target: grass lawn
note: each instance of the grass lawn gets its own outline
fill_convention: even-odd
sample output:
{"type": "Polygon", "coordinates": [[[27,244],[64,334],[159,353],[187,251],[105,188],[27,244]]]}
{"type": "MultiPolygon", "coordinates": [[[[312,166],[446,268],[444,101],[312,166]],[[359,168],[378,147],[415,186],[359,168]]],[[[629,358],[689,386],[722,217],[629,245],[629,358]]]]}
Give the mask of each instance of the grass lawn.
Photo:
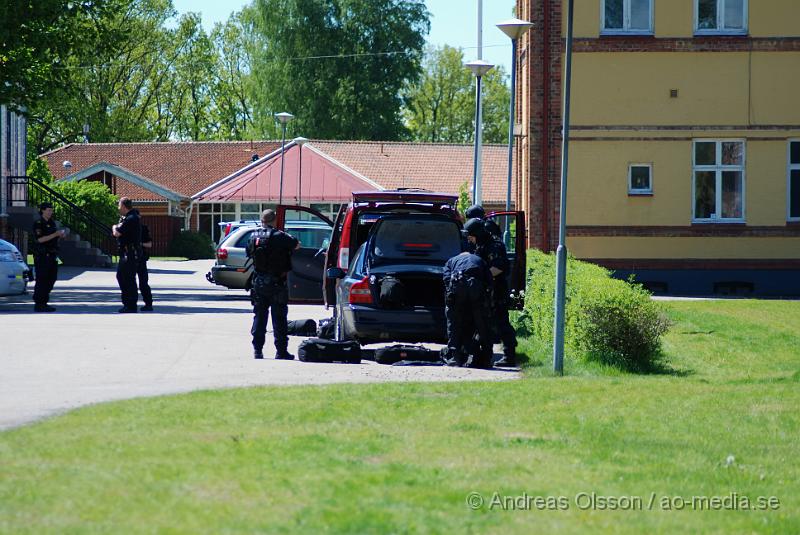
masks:
{"type": "Polygon", "coordinates": [[[668,303],[675,324],[665,341],[667,374],[634,376],[567,361],[567,378],[550,378],[549,363],[527,369],[527,379],[510,383],[402,384],[240,389],[127,401],[87,407],[53,419],[0,434],[0,532],[111,532],[442,533],[618,532],[623,533],[800,533],[800,444],[800,302],[723,301],[668,303]],[[664,510],[665,498],[676,507],[693,496],[733,497],[755,499],[760,496],[779,499],[779,508],[763,511],[664,510]],[[643,510],[586,510],[592,492],[601,497],[641,497],[643,510]],[[507,510],[490,506],[494,495],[530,497],[532,510],[507,510]],[[537,510],[533,497],[565,497],[554,504],[567,510],[537,510]],[[481,493],[484,503],[474,511],[465,502],[471,492],[481,493]]]}

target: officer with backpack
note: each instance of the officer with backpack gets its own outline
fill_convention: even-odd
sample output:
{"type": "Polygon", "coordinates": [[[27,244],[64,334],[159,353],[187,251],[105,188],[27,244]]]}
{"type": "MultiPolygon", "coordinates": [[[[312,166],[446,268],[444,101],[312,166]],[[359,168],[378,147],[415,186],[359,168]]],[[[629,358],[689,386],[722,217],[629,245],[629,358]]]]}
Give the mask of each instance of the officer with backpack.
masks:
{"type": "Polygon", "coordinates": [[[464,252],[449,259],[443,269],[443,280],[445,288],[445,311],[447,326],[448,343],[442,354],[446,364],[452,366],[467,366],[475,368],[492,368],[492,347],[487,303],[491,275],[485,262],[477,255],[468,252],[464,252]]]}
{"type": "Polygon", "coordinates": [[[503,358],[493,365],[499,367],[517,367],[516,354],[516,333],[510,323],[508,306],[509,290],[506,275],[510,268],[506,249],[501,239],[491,233],[486,227],[485,222],[477,218],[472,218],[464,225],[470,236],[470,241],[475,247],[475,254],[481,257],[487,265],[491,273],[491,313],[493,330],[497,333],[503,345],[503,358]]]}
{"type": "Polygon", "coordinates": [[[274,339],[276,351],[275,359],[291,360],[295,357],[288,352],[287,318],[288,310],[288,296],[287,277],[291,267],[291,258],[294,251],[300,247],[299,241],[288,234],[273,227],[276,219],[275,210],[267,209],[262,212],[261,217],[262,228],[253,232],[247,246],[247,255],[253,262],[254,270],[252,282],[251,299],[254,309],[254,317],[251,330],[254,359],[263,359],[263,349],[268,318],[271,308],[274,339]]]}

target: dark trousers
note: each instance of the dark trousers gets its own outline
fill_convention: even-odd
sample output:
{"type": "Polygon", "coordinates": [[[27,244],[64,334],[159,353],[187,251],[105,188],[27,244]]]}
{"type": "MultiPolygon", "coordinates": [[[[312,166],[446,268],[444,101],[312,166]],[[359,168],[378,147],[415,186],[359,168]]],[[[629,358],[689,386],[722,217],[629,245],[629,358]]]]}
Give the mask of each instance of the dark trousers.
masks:
{"type": "Polygon", "coordinates": [[[145,305],[150,306],[152,305],[153,301],[151,289],[149,285],[149,276],[146,259],[142,259],[139,263],[137,269],[138,285],[145,305]]]}
{"type": "Polygon", "coordinates": [[[251,292],[254,316],[251,331],[253,349],[262,350],[265,342],[266,327],[269,319],[270,309],[272,313],[272,323],[275,347],[278,354],[286,353],[288,345],[287,321],[288,309],[288,289],[285,282],[276,282],[268,278],[261,278],[256,274],[251,292]]]}
{"type": "Polygon", "coordinates": [[[133,310],[137,309],[138,293],[136,278],[138,261],[133,257],[121,255],[117,267],[116,277],[120,288],[122,304],[126,308],[133,310]]]}
{"type": "Polygon", "coordinates": [[[38,306],[43,306],[47,305],[51,291],[57,278],[58,270],[56,255],[49,253],[43,253],[34,255],[35,278],[36,282],[33,297],[34,303],[38,306]]]}
{"type": "Polygon", "coordinates": [[[456,365],[484,368],[491,367],[492,350],[491,345],[491,332],[488,325],[488,318],[485,294],[482,283],[465,281],[459,285],[455,284],[447,293],[445,299],[446,305],[445,310],[448,338],[447,351],[456,365]],[[475,339],[477,334],[477,345],[475,339]]]}
{"type": "Polygon", "coordinates": [[[496,300],[493,304],[492,315],[493,327],[499,340],[503,345],[503,351],[506,356],[513,357],[517,343],[515,330],[510,323],[508,306],[506,298],[501,300],[496,300]]]}

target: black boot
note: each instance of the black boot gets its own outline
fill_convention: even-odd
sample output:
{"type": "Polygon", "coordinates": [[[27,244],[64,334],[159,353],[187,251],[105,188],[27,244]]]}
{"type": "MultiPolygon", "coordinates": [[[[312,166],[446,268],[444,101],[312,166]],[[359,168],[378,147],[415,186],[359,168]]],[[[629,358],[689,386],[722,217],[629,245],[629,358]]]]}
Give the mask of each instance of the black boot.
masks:
{"type": "Polygon", "coordinates": [[[508,349],[504,349],[504,356],[498,361],[494,363],[494,367],[509,367],[513,368],[518,367],[518,363],[516,359],[515,348],[508,349]]]}

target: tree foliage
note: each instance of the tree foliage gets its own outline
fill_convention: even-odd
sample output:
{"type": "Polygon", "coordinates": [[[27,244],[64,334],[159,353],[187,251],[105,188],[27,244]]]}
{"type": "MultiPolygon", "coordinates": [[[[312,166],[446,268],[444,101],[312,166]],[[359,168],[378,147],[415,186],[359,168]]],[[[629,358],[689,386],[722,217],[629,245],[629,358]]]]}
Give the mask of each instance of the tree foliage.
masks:
{"type": "MultiPolygon", "coordinates": [[[[469,70],[464,67],[464,57],[461,50],[446,45],[441,48],[431,48],[427,52],[423,66],[423,74],[419,81],[408,86],[405,92],[404,118],[412,139],[416,141],[467,143],[474,139],[475,79],[469,70]]],[[[506,75],[502,66],[497,66],[482,78],[483,140],[488,143],[506,143],[508,129],[508,109],[510,102],[510,92],[505,82],[506,75]]]]}
{"type": "Polygon", "coordinates": [[[252,57],[252,82],[260,91],[253,91],[256,113],[255,122],[257,131],[267,134],[277,133],[273,113],[287,111],[295,115],[294,131],[315,138],[398,140],[405,132],[401,117],[401,88],[418,78],[426,34],[429,30],[429,15],[422,0],[256,0],[253,9],[246,11],[254,30],[250,44],[252,57]]]}

